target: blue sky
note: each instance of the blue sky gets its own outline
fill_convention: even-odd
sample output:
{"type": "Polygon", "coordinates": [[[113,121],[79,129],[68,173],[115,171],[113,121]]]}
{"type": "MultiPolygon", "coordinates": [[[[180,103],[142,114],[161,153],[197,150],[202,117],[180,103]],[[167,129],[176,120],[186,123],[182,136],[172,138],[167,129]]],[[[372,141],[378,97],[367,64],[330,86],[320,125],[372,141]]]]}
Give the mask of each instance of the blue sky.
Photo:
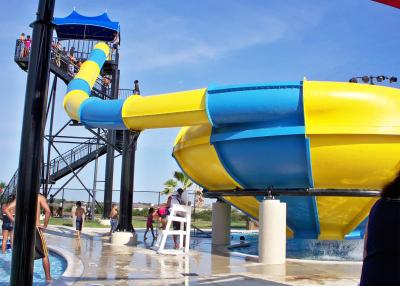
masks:
{"type": "MultiPolygon", "coordinates": [[[[119,21],[121,26],[121,48],[120,52],[121,88],[132,88],[134,79],[140,80],[142,94],[146,95],[205,87],[211,84],[221,84],[297,80],[301,80],[305,77],[310,80],[346,81],[355,75],[399,75],[400,59],[398,55],[400,40],[397,29],[400,25],[400,10],[367,0],[305,1],[227,1],[196,1],[192,0],[148,1],[111,1],[81,0],[77,1],[57,1],[55,16],[63,17],[69,14],[74,7],[80,13],[93,16],[107,11],[112,20],[119,21]]],[[[20,70],[13,60],[15,41],[21,32],[31,33],[28,26],[35,18],[37,1],[18,1],[18,8],[11,0],[3,4],[3,14],[0,27],[0,73],[3,84],[0,99],[2,110],[0,150],[0,180],[8,181],[17,168],[26,80],[26,73],[20,70]]],[[[139,191],[160,191],[163,184],[178,167],[171,156],[172,144],[179,129],[147,130],[141,136],[138,144],[135,177],[135,189],[139,191]]],[[[60,83],[57,92],[56,127],[60,127],[67,119],[62,109],[62,99],[66,86],[60,83]]],[[[89,167],[82,174],[86,185],[91,188],[93,184],[93,168],[89,167]]],[[[119,190],[120,159],[116,159],[114,187],[119,190]]],[[[157,197],[136,193],[133,201],[154,201],[157,197]]],[[[72,199],[86,199],[87,195],[71,190],[65,197],[72,199]]],[[[100,161],[99,181],[104,179],[104,157],[100,161]]],[[[87,135],[82,128],[74,128],[69,133],[87,135]]],[[[70,187],[80,187],[79,183],[73,182],[70,187]]],[[[118,201],[118,193],[113,196],[118,201]]]]}

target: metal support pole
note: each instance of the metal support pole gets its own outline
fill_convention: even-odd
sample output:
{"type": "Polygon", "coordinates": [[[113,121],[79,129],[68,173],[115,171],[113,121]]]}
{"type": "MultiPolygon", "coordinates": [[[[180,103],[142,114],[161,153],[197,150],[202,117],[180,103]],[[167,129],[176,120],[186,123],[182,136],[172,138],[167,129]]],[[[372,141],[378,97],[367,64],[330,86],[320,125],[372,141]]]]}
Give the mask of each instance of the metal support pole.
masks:
{"type": "MultiPolygon", "coordinates": [[[[114,147],[116,143],[116,130],[108,130],[108,140],[114,146],[107,144],[105,175],[104,196],[104,200],[103,219],[107,219],[111,210],[112,200],[113,183],[114,165],[114,147]]],[[[118,98],[119,82],[119,69],[113,69],[112,80],[112,98],[116,99],[118,98]]]]}
{"type": "Polygon", "coordinates": [[[55,3],[55,0],[40,0],[39,3],[36,21],[32,24],[33,28],[32,37],[32,45],[29,64],[25,98],[24,113],[20,148],[19,171],[17,190],[17,198],[15,214],[14,245],[13,249],[10,281],[10,285],[17,286],[28,286],[32,285],[33,277],[33,268],[35,235],[37,204],[37,198],[40,187],[40,167],[46,118],[46,109],[49,79],[50,57],[52,33],[52,22],[55,3]]]}
{"type": "Polygon", "coordinates": [[[121,182],[120,201],[120,210],[118,230],[122,231],[133,232],[132,221],[132,212],[133,196],[134,178],[135,156],[136,147],[138,138],[140,133],[138,132],[124,131],[124,144],[122,162],[121,182]]]}
{"type": "Polygon", "coordinates": [[[48,187],[50,179],[50,162],[51,148],[53,141],[53,135],[52,137],[53,127],[54,113],[56,96],[57,78],[57,76],[54,76],[53,81],[51,92],[51,101],[52,99],[51,106],[50,124],[49,129],[49,136],[47,152],[47,157],[46,164],[47,164],[45,180],[45,185],[43,194],[47,199],[48,193],[48,187]]]}
{"type": "Polygon", "coordinates": [[[61,210],[61,217],[63,217],[64,207],[64,187],[62,190],[62,195],[61,210]]]}
{"type": "MultiPolygon", "coordinates": [[[[93,198],[91,206],[91,218],[92,222],[94,220],[95,212],[96,191],[97,187],[97,181],[98,163],[98,157],[99,141],[99,137],[97,137],[96,146],[95,166],[94,168],[93,189],[92,194],[93,192],[93,198]]],[[[98,133],[100,133],[100,131],[98,128],[98,133]]]]}

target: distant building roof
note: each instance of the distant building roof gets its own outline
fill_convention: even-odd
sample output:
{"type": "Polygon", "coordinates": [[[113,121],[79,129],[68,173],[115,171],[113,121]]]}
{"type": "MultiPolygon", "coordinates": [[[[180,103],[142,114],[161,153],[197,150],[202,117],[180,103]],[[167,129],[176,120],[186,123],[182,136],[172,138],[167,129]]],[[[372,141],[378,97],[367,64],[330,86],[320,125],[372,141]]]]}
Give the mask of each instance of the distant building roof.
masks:
{"type": "Polygon", "coordinates": [[[112,41],[114,37],[115,32],[119,33],[120,29],[119,22],[115,22],[111,21],[106,12],[98,16],[84,16],[80,14],[74,10],[72,13],[64,18],[54,18],[54,22],[57,35],[59,39],[88,39],[106,41],[112,41]]]}

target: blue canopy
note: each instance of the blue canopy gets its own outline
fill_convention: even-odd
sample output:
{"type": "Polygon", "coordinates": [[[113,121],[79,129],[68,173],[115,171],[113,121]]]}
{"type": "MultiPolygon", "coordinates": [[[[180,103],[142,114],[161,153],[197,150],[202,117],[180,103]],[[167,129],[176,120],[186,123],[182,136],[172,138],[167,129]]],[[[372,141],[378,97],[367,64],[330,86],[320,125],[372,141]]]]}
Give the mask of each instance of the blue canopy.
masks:
{"type": "Polygon", "coordinates": [[[59,39],[87,39],[107,41],[112,41],[114,38],[114,34],[115,32],[119,33],[120,28],[119,26],[119,22],[115,22],[111,21],[106,12],[100,15],[92,17],[84,16],[80,14],[74,10],[71,14],[64,18],[54,18],[54,22],[57,35],[59,39]]]}

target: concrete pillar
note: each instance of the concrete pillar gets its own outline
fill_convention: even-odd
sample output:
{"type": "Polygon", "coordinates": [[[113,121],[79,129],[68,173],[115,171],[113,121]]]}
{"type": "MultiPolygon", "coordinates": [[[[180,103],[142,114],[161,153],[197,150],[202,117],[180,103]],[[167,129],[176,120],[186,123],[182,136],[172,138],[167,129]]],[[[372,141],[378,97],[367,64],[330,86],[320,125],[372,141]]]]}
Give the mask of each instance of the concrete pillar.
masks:
{"type": "Polygon", "coordinates": [[[137,238],[136,233],[130,232],[114,232],[111,237],[111,239],[110,241],[112,245],[119,246],[125,245],[126,246],[136,246],[137,244],[137,238]]]}
{"type": "Polygon", "coordinates": [[[278,200],[272,199],[266,199],[261,202],[259,210],[259,262],[266,264],[284,264],[286,259],[286,203],[282,203],[278,200]]]}
{"type": "Polygon", "coordinates": [[[230,234],[231,212],[231,206],[221,201],[218,201],[212,204],[212,244],[217,245],[225,245],[230,244],[230,234]]]}

